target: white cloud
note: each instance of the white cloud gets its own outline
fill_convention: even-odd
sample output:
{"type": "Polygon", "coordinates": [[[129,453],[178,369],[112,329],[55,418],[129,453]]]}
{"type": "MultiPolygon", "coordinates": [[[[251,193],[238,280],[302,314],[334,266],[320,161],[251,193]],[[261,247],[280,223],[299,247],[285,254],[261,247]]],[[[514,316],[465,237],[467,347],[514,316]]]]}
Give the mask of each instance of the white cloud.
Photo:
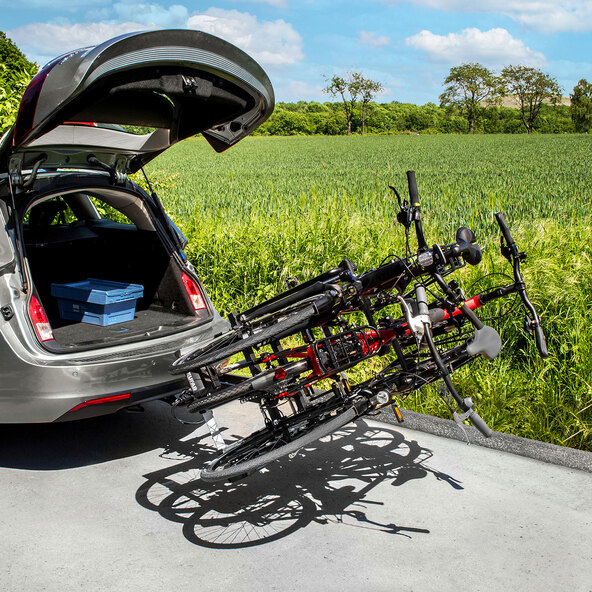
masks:
{"type": "Polygon", "coordinates": [[[425,52],[430,60],[449,63],[474,62],[479,62],[492,67],[510,64],[520,64],[534,66],[543,66],[547,63],[545,57],[542,53],[531,50],[520,40],[515,38],[506,30],[502,28],[495,28],[488,31],[482,31],[476,28],[468,28],[458,33],[450,33],[446,35],[438,35],[426,30],[406,39],[406,45],[425,52]]]}
{"type": "MultiPolygon", "coordinates": [[[[588,0],[483,0],[467,2],[466,0],[404,0],[423,5],[436,9],[452,12],[471,13],[494,13],[504,15],[524,25],[536,30],[549,33],[563,31],[581,32],[592,31],[592,2],[588,0]]],[[[384,3],[393,5],[398,4],[403,0],[380,0],[384,3]]]]}
{"type": "Polygon", "coordinates": [[[379,36],[376,32],[366,31],[359,31],[358,36],[358,44],[369,45],[375,47],[380,47],[385,46],[390,44],[391,40],[388,36],[379,36]]]}
{"type": "Polygon", "coordinates": [[[287,0],[240,0],[238,1],[247,2],[251,2],[268,4],[272,6],[280,7],[282,8],[287,6],[287,0]]]}
{"type": "Polygon", "coordinates": [[[555,32],[562,31],[581,32],[592,31],[592,2],[588,0],[583,1],[569,0],[539,1],[540,2],[527,1],[522,4],[514,0],[505,7],[502,6],[501,12],[524,25],[543,32],[555,32]]]}
{"type": "Polygon", "coordinates": [[[37,62],[42,65],[55,57],[74,49],[96,45],[121,34],[153,28],[137,22],[126,22],[117,24],[97,23],[84,23],[60,25],[41,23],[34,23],[22,26],[7,32],[8,36],[18,45],[28,58],[37,62]]]}
{"type": "Polygon", "coordinates": [[[283,66],[293,64],[303,59],[302,44],[302,38],[292,26],[281,19],[273,21],[260,21],[253,15],[235,10],[228,10],[211,8],[203,12],[192,14],[188,20],[187,27],[207,32],[222,38],[238,46],[249,54],[263,66],[283,66]]]}
{"type": "Polygon", "coordinates": [[[173,5],[167,8],[155,3],[134,4],[129,0],[124,0],[113,5],[113,11],[125,22],[115,23],[111,21],[78,23],[73,24],[68,21],[59,21],[53,24],[34,23],[16,28],[7,33],[28,57],[41,65],[70,50],[95,45],[122,34],[131,32],[170,27],[189,28],[202,30],[225,39],[246,51],[263,66],[283,66],[293,64],[303,59],[302,38],[290,24],[282,20],[260,21],[253,15],[235,10],[226,10],[211,8],[201,13],[194,12],[190,17],[184,5],[173,5]]]}
{"type": "Polygon", "coordinates": [[[153,3],[138,3],[132,0],[127,0],[113,4],[113,9],[119,19],[127,22],[132,21],[138,22],[147,25],[154,25],[165,28],[173,28],[184,27],[187,21],[189,14],[188,10],[185,6],[179,5],[172,5],[166,8],[161,5],[153,3]]]}

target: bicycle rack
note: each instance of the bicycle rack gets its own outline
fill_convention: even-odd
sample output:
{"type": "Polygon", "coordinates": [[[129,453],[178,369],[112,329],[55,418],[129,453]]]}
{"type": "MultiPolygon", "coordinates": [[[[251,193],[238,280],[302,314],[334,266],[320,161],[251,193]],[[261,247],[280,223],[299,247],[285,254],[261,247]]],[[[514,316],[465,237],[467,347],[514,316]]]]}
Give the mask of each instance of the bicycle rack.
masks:
{"type": "Polygon", "coordinates": [[[382,341],[377,330],[372,327],[362,327],[343,332],[317,341],[311,345],[313,357],[313,365],[316,364],[315,372],[319,374],[333,374],[351,367],[375,355],[382,348],[382,341]]]}

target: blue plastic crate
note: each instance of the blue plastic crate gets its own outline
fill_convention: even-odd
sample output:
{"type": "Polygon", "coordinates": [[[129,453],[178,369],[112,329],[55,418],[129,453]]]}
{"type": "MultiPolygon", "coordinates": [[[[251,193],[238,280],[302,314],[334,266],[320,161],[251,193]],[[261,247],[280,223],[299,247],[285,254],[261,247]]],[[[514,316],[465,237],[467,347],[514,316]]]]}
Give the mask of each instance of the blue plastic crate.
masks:
{"type": "Polygon", "coordinates": [[[90,278],[83,281],[64,284],[51,284],[51,295],[58,299],[59,314],[62,319],[107,326],[132,320],[135,313],[136,301],[143,296],[143,285],[130,284],[90,278]]]}

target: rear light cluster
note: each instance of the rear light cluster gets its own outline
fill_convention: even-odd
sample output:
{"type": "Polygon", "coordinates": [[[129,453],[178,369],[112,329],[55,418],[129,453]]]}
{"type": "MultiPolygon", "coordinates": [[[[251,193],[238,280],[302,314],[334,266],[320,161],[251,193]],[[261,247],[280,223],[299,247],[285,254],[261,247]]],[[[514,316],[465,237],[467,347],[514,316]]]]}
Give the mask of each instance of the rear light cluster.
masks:
{"type": "Polygon", "coordinates": [[[54,339],[51,327],[48,319],[43,307],[39,301],[35,296],[32,296],[29,306],[29,314],[36,332],[39,338],[43,342],[54,339]]]}
{"type": "Polygon", "coordinates": [[[205,301],[197,284],[190,276],[183,272],[181,277],[185,288],[194,310],[196,312],[207,309],[205,301]]]}

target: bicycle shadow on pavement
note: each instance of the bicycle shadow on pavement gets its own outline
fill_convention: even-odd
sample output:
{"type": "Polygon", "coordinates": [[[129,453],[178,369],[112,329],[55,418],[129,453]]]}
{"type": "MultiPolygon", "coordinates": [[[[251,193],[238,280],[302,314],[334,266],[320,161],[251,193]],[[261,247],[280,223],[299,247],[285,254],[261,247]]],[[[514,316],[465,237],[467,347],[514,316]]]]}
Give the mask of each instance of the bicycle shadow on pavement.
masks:
{"type": "Polygon", "coordinates": [[[384,502],[368,497],[371,491],[385,482],[398,487],[412,480],[430,476],[456,489],[463,489],[458,480],[429,466],[431,451],[422,447],[414,440],[406,440],[401,433],[387,426],[375,427],[361,421],[342,429],[314,444],[304,447],[292,458],[283,458],[247,478],[231,483],[206,483],[200,479],[200,469],[217,454],[208,444],[209,435],[171,444],[162,455],[179,459],[179,455],[189,459],[170,467],[145,475],[146,481],[137,491],[136,498],[139,504],[160,514],[163,518],[182,524],[183,534],[189,542],[209,548],[234,549],[264,544],[287,536],[313,522],[317,524],[339,523],[353,527],[370,528],[387,534],[408,537],[429,534],[429,530],[414,526],[386,523],[373,519],[371,507],[383,506],[384,502]]]}

